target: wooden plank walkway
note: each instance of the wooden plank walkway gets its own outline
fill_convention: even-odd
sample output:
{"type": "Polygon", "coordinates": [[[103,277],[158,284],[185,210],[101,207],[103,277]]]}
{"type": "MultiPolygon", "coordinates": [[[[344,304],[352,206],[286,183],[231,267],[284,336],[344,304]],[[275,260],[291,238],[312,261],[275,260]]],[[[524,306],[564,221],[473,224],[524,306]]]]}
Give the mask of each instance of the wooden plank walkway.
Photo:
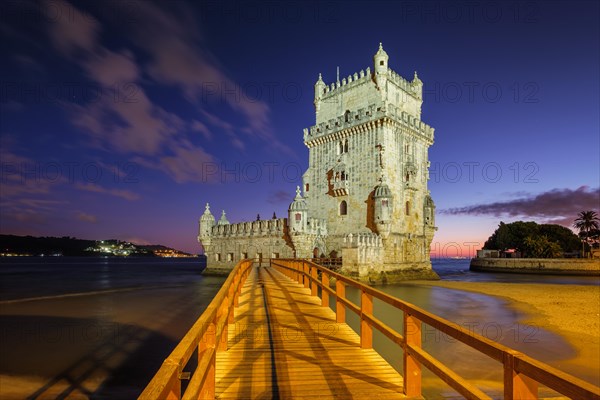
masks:
{"type": "Polygon", "coordinates": [[[322,307],[319,298],[312,296],[309,290],[270,267],[254,268],[245,283],[235,313],[235,322],[229,325],[228,336],[228,350],[216,353],[216,399],[253,399],[360,398],[383,399],[406,398],[402,393],[403,377],[372,349],[360,349],[360,337],[345,323],[336,323],[335,313],[328,307],[322,307]]]}

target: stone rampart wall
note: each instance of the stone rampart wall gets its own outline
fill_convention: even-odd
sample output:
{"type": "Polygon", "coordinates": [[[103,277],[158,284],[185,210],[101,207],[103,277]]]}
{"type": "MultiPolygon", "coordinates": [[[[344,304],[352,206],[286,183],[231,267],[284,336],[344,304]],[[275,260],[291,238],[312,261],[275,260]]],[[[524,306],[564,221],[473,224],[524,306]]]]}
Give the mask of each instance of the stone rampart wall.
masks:
{"type": "Polygon", "coordinates": [[[527,273],[569,275],[583,275],[600,276],[600,260],[584,259],[550,259],[528,258],[472,258],[469,268],[473,271],[496,272],[527,273]]]}

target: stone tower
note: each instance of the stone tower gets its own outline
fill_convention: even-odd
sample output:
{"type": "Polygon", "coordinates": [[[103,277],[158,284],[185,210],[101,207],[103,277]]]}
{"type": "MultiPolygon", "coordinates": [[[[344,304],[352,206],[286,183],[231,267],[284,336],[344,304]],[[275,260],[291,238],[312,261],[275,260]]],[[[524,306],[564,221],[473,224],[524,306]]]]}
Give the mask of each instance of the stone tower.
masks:
{"type": "Polygon", "coordinates": [[[328,235],[325,241],[328,250],[342,252],[344,271],[350,274],[378,280],[380,275],[410,275],[414,272],[431,269],[429,250],[435,229],[434,205],[427,188],[428,174],[428,149],[433,143],[434,130],[421,121],[422,83],[415,73],[412,81],[406,80],[388,67],[389,57],[381,44],[373,59],[373,73],[369,67],[331,84],[325,84],[320,75],[315,87],[316,124],[304,131],[304,142],[309,150],[309,167],[303,177],[304,196],[310,216],[326,220],[328,235]]]}
{"type": "Polygon", "coordinates": [[[229,224],[224,213],[217,223],[207,207],[201,218],[198,237],[208,257],[208,268],[228,271],[240,258],[315,257],[342,257],[342,272],[366,281],[376,282],[415,278],[437,278],[431,267],[429,250],[435,229],[435,206],[427,188],[428,176],[428,149],[433,143],[434,129],[421,121],[423,85],[416,73],[410,82],[389,68],[389,57],[381,44],[373,59],[373,70],[369,67],[330,84],[325,83],[320,73],[314,87],[315,125],[304,130],[304,142],[309,150],[309,166],[303,177],[302,190],[297,188],[295,197],[288,209],[288,218],[229,224]]]}

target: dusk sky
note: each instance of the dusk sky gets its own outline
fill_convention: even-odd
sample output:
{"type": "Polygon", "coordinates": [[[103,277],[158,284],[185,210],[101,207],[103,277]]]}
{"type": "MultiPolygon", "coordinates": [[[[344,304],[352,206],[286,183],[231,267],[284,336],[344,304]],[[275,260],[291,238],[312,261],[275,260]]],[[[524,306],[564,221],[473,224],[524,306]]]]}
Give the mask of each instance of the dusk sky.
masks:
{"type": "Polygon", "coordinates": [[[320,72],[326,83],[334,82],[338,65],[342,78],[371,66],[380,41],[389,56],[389,67],[410,80],[416,70],[424,85],[423,121],[435,129],[435,142],[430,151],[430,190],[437,207],[436,224],[439,228],[432,243],[433,256],[467,255],[482,244],[501,221],[530,220],[570,225],[580,210],[600,210],[600,30],[600,3],[596,1],[490,2],[485,1],[259,2],[103,0],[82,2],[5,0],[0,3],[1,65],[0,117],[1,163],[0,233],[6,234],[78,237],[88,239],[118,238],[144,244],[162,244],[198,254],[197,223],[207,201],[217,218],[224,208],[231,223],[285,214],[308,163],[308,151],[302,140],[302,129],[314,125],[313,86],[320,72]]]}

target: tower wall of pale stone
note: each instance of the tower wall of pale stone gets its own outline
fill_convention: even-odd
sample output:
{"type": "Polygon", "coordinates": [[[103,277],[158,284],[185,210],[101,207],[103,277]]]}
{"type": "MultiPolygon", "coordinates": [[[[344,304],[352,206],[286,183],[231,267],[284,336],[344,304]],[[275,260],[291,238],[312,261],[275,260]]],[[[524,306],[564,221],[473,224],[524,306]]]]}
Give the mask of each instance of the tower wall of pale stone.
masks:
{"type": "Polygon", "coordinates": [[[211,245],[204,251],[207,256],[207,263],[208,269],[212,272],[222,272],[227,273],[245,256],[248,258],[262,259],[267,263],[269,258],[294,258],[294,249],[287,244],[284,237],[276,236],[266,236],[264,237],[245,237],[229,238],[225,237],[213,239],[211,245]]]}
{"type": "Polygon", "coordinates": [[[261,258],[265,260],[272,258],[294,258],[294,248],[290,242],[287,230],[287,219],[281,218],[277,219],[237,223],[238,224],[216,225],[212,227],[210,238],[203,241],[204,252],[207,256],[208,269],[212,272],[229,272],[236,263],[245,258],[261,258]]]}

